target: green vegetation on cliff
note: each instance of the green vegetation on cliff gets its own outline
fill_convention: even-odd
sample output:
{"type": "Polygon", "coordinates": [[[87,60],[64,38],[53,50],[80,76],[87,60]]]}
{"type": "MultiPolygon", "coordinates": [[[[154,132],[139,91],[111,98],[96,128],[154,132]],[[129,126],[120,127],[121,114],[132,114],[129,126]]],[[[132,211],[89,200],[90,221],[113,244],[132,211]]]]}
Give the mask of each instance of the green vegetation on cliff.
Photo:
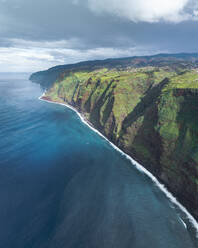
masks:
{"type": "Polygon", "coordinates": [[[109,68],[105,67],[97,69],[84,70],[66,71],[57,79],[53,86],[47,92],[45,97],[54,101],[66,102],[72,105],[82,112],[91,123],[112,141],[122,149],[133,156],[152,172],[156,176],[167,185],[172,192],[189,208],[196,218],[198,218],[198,106],[198,73],[195,69],[191,70],[165,66],[158,67],[148,66],[136,68],[129,67],[125,68],[109,68]]]}

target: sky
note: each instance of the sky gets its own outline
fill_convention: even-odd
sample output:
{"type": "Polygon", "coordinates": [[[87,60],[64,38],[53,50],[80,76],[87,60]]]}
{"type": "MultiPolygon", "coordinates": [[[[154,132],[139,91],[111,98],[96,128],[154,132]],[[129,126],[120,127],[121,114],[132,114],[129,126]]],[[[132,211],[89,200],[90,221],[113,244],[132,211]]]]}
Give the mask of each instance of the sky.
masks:
{"type": "Polygon", "coordinates": [[[32,72],[46,69],[56,65],[74,63],[79,61],[141,55],[149,55],[161,53],[198,52],[198,0],[0,0],[0,72],[32,72]]]}

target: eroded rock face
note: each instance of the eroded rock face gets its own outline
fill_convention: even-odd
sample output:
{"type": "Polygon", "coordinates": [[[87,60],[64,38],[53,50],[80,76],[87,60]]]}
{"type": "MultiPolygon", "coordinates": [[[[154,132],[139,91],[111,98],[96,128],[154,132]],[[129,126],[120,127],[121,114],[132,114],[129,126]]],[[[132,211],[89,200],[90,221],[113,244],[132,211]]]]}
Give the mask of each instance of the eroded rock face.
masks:
{"type": "Polygon", "coordinates": [[[198,73],[194,70],[179,72],[167,67],[147,67],[135,69],[118,69],[100,68],[100,69],[67,71],[63,73],[46,94],[47,99],[58,101],[66,102],[72,105],[82,112],[90,122],[113,142],[140,162],[165,184],[191,212],[198,220],[198,80],[198,73]]]}

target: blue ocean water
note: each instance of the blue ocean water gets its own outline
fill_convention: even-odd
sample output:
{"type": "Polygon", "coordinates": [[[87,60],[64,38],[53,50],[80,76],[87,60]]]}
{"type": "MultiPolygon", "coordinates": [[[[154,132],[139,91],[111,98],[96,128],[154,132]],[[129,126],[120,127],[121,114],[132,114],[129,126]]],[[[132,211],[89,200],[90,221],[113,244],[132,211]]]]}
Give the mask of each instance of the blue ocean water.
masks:
{"type": "Polygon", "coordinates": [[[28,81],[28,74],[0,74],[0,248],[7,248],[129,248],[193,248],[198,247],[198,243],[195,237],[195,231],[186,217],[180,210],[176,208],[150,179],[139,171],[123,156],[117,151],[105,140],[83,123],[75,112],[62,106],[37,100],[42,93],[40,86],[28,81]],[[187,223],[187,229],[183,222],[187,223]]]}

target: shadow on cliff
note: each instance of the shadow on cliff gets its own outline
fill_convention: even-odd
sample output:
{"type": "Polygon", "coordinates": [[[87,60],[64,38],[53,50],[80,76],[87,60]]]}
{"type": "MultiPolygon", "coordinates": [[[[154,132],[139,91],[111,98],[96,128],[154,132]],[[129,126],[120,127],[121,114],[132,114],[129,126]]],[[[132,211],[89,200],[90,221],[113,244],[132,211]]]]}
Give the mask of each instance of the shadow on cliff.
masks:
{"type": "MultiPolygon", "coordinates": [[[[104,128],[102,124],[101,125],[100,115],[100,111],[102,107],[107,99],[111,99],[112,94],[113,96],[114,86],[112,89],[108,94],[108,91],[112,85],[114,81],[113,79],[107,86],[103,93],[102,94],[99,98],[94,105],[94,106],[92,110],[90,110],[90,120],[101,132],[105,131],[103,130],[104,128]]],[[[110,109],[106,109],[109,113],[112,112],[113,105],[114,99],[115,98],[112,98],[110,106],[110,109]]],[[[89,102],[92,99],[88,99],[89,102]]],[[[106,120],[105,118],[104,120],[106,120]]]]}
{"type": "Polygon", "coordinates": [[[144,117],[143,121],[137,132],[137,133],[129,145],[128,150],[129,148],[129,153],[142,163],[151,171],[156,175],[159,175],[160,171],[160,158],[163,150],[162,146],[162,142],[161,138],[159,134],[155,129],[155,127],[158,121],[158,99],[164,86],[168,83],[168,79],[166,77],[162,82],[155,86],[151,88],[149,88],[145,95],[130,114],[124,119],[122,126],[122,133],[120,137],[118,142],[119,144],[123,143],[122,140],[123,136],[127,134],[129,128],[142,116],[144,117]]]}
{"type": "Polygon", "coordinates": [[[177,195],[185,202],[185,206],[193,213],[196,218],[198,218],[198,200],[197,196],[198,190],[196,181],[198,177],[198,165],[196,161],[192,158],[194,153],[198,153],[198,125],[197,127],[198,119],[198,114],[197,116],[198,108],[198,89],[189,89],[181,90],[177,89],[174,93],[174,97],[179,97],[182,99],[180,105],[180,110],[177,116],[177,121],[179,128],[179,135],[176,144],[175,149],[173,152],[173,157],[175,161],[177,172],[178,170],[180,175],[179,179],[183,182],[179,185],[175,185],[175,190],[177,190],[177,195]],[[197,211],[194,210],[197,209],[197,211]]]}

